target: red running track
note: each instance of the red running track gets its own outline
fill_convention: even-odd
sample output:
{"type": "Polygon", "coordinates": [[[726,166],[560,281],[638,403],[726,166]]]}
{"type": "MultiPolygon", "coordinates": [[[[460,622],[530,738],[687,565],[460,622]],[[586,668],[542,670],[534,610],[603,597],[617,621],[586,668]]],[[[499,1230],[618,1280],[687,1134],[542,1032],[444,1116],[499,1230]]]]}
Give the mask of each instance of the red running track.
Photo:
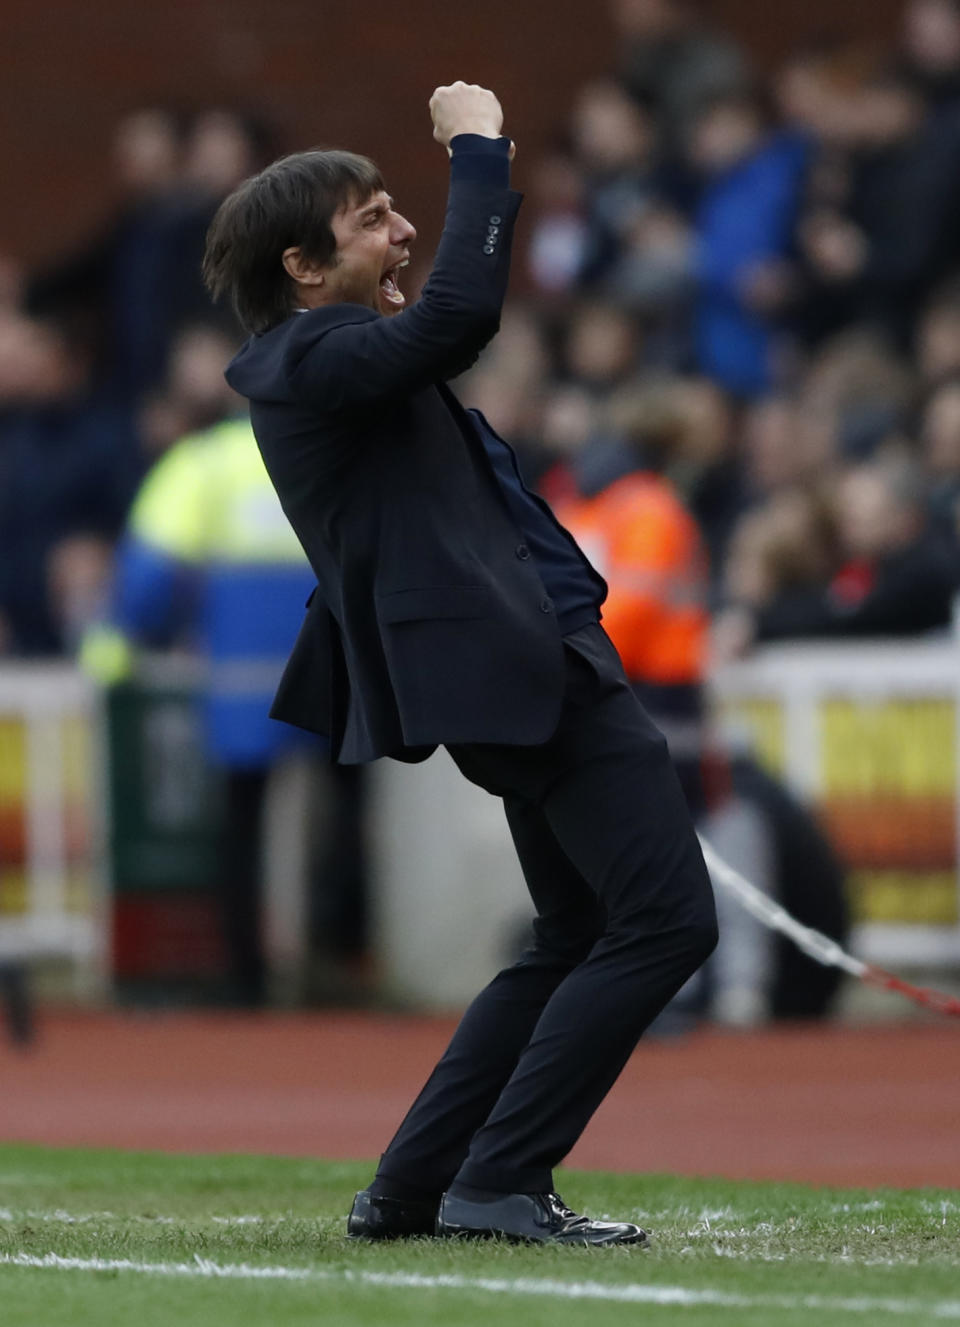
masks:
{"type": "MultiPolygon", "coordinates": [[[[442,1048],[453,1024],[449,1021],[313,1012],[305,1015],[55,1015],[43,1020],[39,1044],[24,1053],[0,1041],[0,1141],[362,1158],[378,1155],[442,1048]]],[[[960,1187],[960,1027],[923,1022],[888,1028],[795,1028],[747,1033],[705,1031],[684,1040],[643,1043],[569,1160],[577,1167],[803,1181],[820,1184],[960,1187]]]]}

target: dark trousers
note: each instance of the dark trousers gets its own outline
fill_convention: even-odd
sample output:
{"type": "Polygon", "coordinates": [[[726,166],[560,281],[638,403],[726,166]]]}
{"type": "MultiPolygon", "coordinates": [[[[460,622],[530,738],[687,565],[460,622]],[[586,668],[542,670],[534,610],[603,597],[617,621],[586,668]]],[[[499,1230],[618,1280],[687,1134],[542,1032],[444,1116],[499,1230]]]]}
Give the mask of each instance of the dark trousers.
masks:
{"type": "Polygon", "coordinates": [[[263,813],[269,774],[267,768],[227,770],[224,779],[224,802],[221,847],[221,870],[218,883],[227,966],[227,997],[232,1003],[253,1007],[261,1005],[266,997],[266,967],[262,926],[263,902],[261,884],[261,864],[263,837],[263,813]]]}
{"type": "Polygon", "coordinates": [[[546,1192],[553,1189],[552,1169],[568,1153],[619,1074],[645,1028],[715,947],[717,935],[713,894],[688,812],[663,739],[633,696],[612,643],[596,623],[566,637],[567,687],[561,720],[552,739],[538,747],[475,745],[451,747],[449,752],[466,778],[503,798],[510,830],[536,911],[534,946],[486,987],[467,1010],[447,1050],[382,1157],[378,1173],[383,1179],[440,1194],[453,1180],[496,1191],[546,1192]]]}

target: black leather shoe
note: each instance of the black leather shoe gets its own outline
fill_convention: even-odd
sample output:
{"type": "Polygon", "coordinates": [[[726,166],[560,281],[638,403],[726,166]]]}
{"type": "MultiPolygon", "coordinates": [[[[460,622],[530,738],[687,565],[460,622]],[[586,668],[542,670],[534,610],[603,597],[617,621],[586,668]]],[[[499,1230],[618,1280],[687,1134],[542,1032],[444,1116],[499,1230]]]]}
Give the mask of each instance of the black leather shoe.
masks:
{"type": "Polygon", "coordinates": [[[446,1193],[441,1200],[436,1229],[437,1235],[482,1238],[499,1237],[513,1242],[575,1244],[580,1245],[647,1244],[647,1233],[636,1224],[594,1221],[571,1211],[556,1193],[536,1194],[508,1194],[495,1201],[468,1201],[446,1193]]]}
{"type": "Polygon", "coordinates": [[[420,1236],[434,1236],[437,1217],[437,1202],[399,1199],[373,1196],[369,1188],[357,1193],[347,1224],[348,1237],[382,1240],[420,1236]]]}

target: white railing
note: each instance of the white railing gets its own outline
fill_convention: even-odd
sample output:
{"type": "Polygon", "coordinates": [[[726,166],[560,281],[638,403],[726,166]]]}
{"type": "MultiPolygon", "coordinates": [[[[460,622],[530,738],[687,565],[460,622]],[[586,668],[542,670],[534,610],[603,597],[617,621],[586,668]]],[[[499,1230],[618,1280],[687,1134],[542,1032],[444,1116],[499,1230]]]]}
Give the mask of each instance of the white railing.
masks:
{"type": "Polygon", "coordinates": [[[107,975],[109,934],[105,824],[104,732],[96,690],[72,667],[62,664],[33,663],[0,666],[0,961],[63,959],[71,963],[75,995],[88,998],[102,995],[107,975]]]}
{"type": "Polygon", "coordinates": [[[957,848],[960,817],[960,647],[951,639],[788,644],[767,647],[754,656],[718,672],[712,686],[726,726],[741,730],[765,762],[818,811],[851,871],[856,918],[853,947],[859,956],[872,963],[944,966],[960,963],[960,883],[957,848]]]}
{"type": "MultiPolygon", "coordinates": [[[[712,684],[723,720],[749,738],[765,762],[817,809],[850,866],[858,918],[852,947],[861,958],[884,965],[948,966],[960,962],[960,890],[957,847],[960,816],[960,648],[949,641],[776,646],[719,673],[712,684]]],[[[109,913],[104,720],[97,691],[66,665],[0,666],[0,960],[54,957],[71,961],[77,994],[102,995],[108,974],[109,913]]],[[[431,1004],[455,1004],[479,983],[527,912],[523,889],[498,802],[466,784],[443,754],[425,765],[410,767],[380,761],[375,775],[371,825],[378,880],[375,914],[385,970],[394,987],[431,1004]],[[438,951],[459,956],[440,973],[429,962],[438,951]]]]}

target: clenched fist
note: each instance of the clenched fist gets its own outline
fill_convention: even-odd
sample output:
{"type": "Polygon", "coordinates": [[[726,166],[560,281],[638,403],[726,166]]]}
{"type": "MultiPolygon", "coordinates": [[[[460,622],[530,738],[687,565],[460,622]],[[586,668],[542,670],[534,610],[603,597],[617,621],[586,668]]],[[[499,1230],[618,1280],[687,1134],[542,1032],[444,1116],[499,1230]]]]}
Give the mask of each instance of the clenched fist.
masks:
{"type": "Polygon", "coordinates": [[[479,86],[459,81],[449,86],[441,86],[434,91],[429,104],[434,127],[433,138],[448,148],[453,137],[466,133],[495,138],[500,137],[503,121],[503,110],[494,93],[479,86]]]}

